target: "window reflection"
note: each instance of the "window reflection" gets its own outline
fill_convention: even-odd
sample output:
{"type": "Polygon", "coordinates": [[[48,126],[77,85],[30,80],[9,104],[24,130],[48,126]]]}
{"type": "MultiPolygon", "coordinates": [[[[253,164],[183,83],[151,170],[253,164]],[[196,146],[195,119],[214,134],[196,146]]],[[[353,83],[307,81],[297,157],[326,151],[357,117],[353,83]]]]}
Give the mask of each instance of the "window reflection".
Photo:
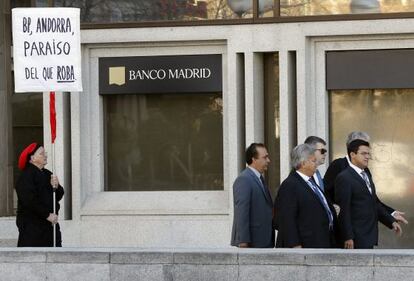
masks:
{"type": "Polygon", "coordinates": [[[385,13],[406,12],[410,12],[414,11],[414,1],[402,0],[280,0],[281,16],[295,16],[318,15],[341,14],[372,13],[385,13]]]}
{"type": "MultiPolygon", "coordinates": [[[[404,89],[402,90],[367,90],[345,91],[334,91],[330,93],[331,101],[330,106],[331,126],[330,124],[332,160],[346,155],[345,143],[347,134],[352,131],[366,131],[371,137],[371,145],[372,159],[369,164],[379,196],[383,202],[399,210],[404,210],[410,222],[414,220],[414,207],[412,203],[414,199],[414,169],[411,161],[414,154],[414,144],[412,134],[414,130],[414,125],[412,121],[414,117],[414,89],[404,89]]],[[[412,248],[414,244],[414,227],[410,224],[403,226],[404,230],[403,236],[398,238],[388,229],[383,227],[380,234],[381,241],[380,246],[384,248],[412,248]]]]}
{"type": "Polygon", "coordinates": [[[195,20],[218,19],[229,19],[238,17],[229,7],[226,0],[207,0],[203,1],[193,0],[142,0],[138,1],[132,0],[55,0],[55,7],[76,7],[81,8],[81,22],[86,23],[132,22],[143,21],[170,20],[195,20]]]}
{"type": "MultiPolygon", "coordinates": [[[[16,182],[21,172],[17,167],[18,165],[18,158],[22,150],[28,145],[33,142],[43,144],[43,93],[14,93],[12,96],[12,123],[13,145],[14,152],[13,155],[13,172],[14,182],[16,182]]],[[[18,207],[14,201],[14,208],[18,207]]]]}
{"type": "Polygon", "coordinates": [[[113,95],[104,97],[106,119],[105,123],[106,131],[106,173],[107,177],[106,190],[111,191],[149,191],[172,190],[223,190],[222,99],[220,94],[150,94],[148,95],[113,95]]]}
{"type": "Polygon", "coordinates": [[[279,86],[279,57],[278,53],[265,53],[263,58],[264,60],[264,93],[265,115],[265,143],[269,153],[271,161],[267,174],[268,187],[270,187],[273,196],[276,192],[275,187],[279,186],[280,182],[280,109],[279,86]]]}
{"type": "MultiPolygon", "coordinates": [[[[138,22],[143,21],[166,21],[171,20],[178,21],[253,18],[253,0],[142,0],[138,1],[130,0],[54,0],[54,6],[59,7],[76,7],[81,8],[81,23],[88,23],[138,22]]],[[[414,12],[414,1],[408,0],[280,0],[279,4],[281,16],[300,16],[323,15],[346,14],[389,13],[414,12]]],[[[274,0],[258,0],[259,8],[259,17],[275,17],[274,10],[274,0]]],[[[36,0],[34,2],[36,6],[41,7],[49,5],[49,0],[36,0]]],[[[13,0],[12,3],[19,2],[26,2],[30,3],[30,1],[21,1],[13,0]]]]}

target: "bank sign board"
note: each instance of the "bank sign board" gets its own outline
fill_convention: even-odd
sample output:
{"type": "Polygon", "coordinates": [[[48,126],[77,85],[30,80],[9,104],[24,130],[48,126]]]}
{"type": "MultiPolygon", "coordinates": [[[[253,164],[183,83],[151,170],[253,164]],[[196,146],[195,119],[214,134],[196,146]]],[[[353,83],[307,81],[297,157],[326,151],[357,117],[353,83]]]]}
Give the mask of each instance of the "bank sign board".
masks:
{"type": "Polygon", "coordinates": [[[15,92],[34,92],[57,91],[82,91],[81,66],[80,25],[80,9],[76,8],[14,8],[12,12],[13,54],[15,83],[15,92]]]}
{"type": "Polygon", "coordinates": [[[222,56],[218,54],[212,55],[191,55],[169,56],[150,56],[128,57],[107,57],[99,58],[99,90],[100,94],[140,94],[163,93],[183,93],[222,92],[222,56]]]}

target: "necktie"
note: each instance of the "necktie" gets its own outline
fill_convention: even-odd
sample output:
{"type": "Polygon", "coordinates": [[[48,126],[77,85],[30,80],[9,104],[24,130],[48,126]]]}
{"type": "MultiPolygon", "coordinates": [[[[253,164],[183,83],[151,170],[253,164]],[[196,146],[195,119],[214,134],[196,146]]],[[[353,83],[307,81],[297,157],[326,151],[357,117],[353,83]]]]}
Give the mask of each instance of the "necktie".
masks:
{"type": "Polygon", "coordinates": [[[260,176],[260,180],[262,184],[263,191],[265,192],[266,196],[269,196],[270,198],[270,193],[265,183],[264,178],[261,174],[260,176]]]}
{"type": "Polygon", "coordinates": [[[261,174],[260,176],[260,179],[263,186],[264,187],[265,187],[265,183],[264,178],[261,174]]]}
{"type": "Polygon", "coordinates": [[[332,228],[333,224],[333,216],[331,211],[324,196],[322,192],[317,185],[312,176],[309,180],[310,186],[315,194],[316,194],[318,198],[324,207],[328,217],[329,221],[329,227],[332,228]]]}
{"type": "Polygon", "coordinates": [[[314,177],[315,176],[312,176],[308,179],[312,182],[313,186],[319,187],[317,188],[321,188],[320,187],[317,183],[314,177]]]}
{"type": "Polygon", "coordinates": [[[372,191],[370,182],[367,175],[365,171],[363,171],[361,172],[362,178],[363,178],[370,193],[372,194],[372,191]]]}

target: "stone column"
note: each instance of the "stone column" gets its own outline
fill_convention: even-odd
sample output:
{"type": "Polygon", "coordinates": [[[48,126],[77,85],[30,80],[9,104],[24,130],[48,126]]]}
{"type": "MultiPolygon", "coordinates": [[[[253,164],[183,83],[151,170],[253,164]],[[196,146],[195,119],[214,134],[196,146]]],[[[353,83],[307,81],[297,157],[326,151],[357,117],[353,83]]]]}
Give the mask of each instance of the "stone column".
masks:
{"type": "Polygon", "coordinates": [[[12,152],[13,152],[11,128],[12,128],[11,107],[11,73],[10,66],[11,62],[10,57],[11,27],[11,22],[10,1],[0,1],[0,216],[8,216],[12,215],[13,207],[13,163],[12,152]]]}

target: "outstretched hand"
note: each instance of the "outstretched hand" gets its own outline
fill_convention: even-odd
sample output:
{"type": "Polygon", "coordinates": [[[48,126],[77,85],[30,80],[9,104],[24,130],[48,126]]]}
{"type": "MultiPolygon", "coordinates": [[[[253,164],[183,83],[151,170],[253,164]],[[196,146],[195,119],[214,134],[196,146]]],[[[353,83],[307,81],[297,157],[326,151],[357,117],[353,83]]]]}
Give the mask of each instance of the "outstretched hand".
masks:
{"type": "Polygon", "coordinates": [[[404,214],[405,216],[405,212],[402,212],[397,210],[393,212],[392,216],[396,219],[398,223],[401,223],[408,224],[408,221],[405,219],[404,214]]]}
{"type": "Polygon", "coordinates": [[[393,229],[398,236],[401,236],[402,234],[402,229],[400,225],[396,222],[392,222],[394,223],[392,225],[393,229]]]}

